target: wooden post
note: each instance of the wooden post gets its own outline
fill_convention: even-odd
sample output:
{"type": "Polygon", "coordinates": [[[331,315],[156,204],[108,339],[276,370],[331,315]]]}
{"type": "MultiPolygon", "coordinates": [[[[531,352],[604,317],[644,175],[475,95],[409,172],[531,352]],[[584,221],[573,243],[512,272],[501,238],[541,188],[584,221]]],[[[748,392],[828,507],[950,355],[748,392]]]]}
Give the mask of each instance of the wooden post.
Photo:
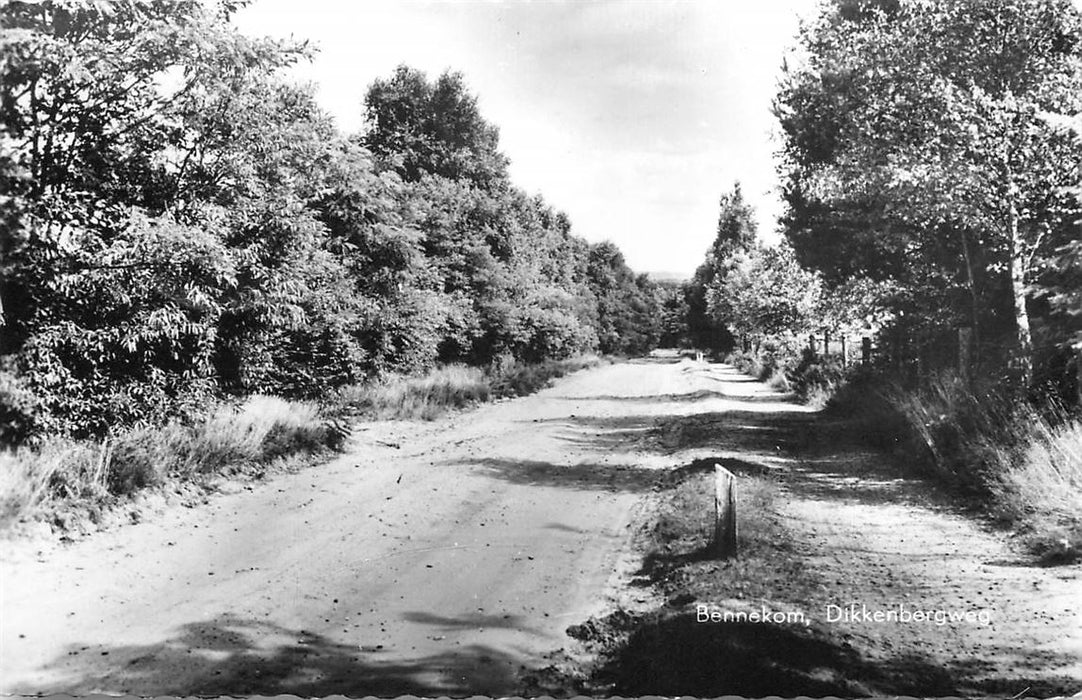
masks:
{"type": "Polygon", "coordinates": [[[737,553],[736,487],[736,483],[734,475],[719,464],[715,464],[715,522],[713,542],[714,553],[721,558],[727,558],[734,557],[737,553]]]}
{"type": "Polygon", "coordinates": [[[812,354],[815,355],[817,346],[816,343],[816,339],[814,333],[809,335],[809,348],[812,354]]]}
{"type": "Polygon", "coordinates": [[[861,349],[862,353],[862,364],[869,365],[871,358],[871,339],[865,335],[861,340],[862,345],[861,349]]]}
{"type": "Polygon", "coordinates": [[[847,368],[848,363],[847,350],[847,343],[846,341],[847,337],[845,333],[841,333],[839,340],[840,340],[842,364],[843,368],[847,368]]]}
{"type": "Polygon", "coordinates": [[[830,332],[828,329],[824,329],[823,349],[823,353],[824,357],[828,357],[830,353],[830,332]]]}

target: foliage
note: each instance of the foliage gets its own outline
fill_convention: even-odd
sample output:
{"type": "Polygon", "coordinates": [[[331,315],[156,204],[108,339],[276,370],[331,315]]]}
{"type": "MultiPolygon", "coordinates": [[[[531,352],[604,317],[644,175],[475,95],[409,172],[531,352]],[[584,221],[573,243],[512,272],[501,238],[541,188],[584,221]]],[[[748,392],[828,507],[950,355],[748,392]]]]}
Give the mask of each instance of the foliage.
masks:
{"type": "Polygon", "coordinates": [[[367,91],[365,133],[347,138],[316,105],[311,87],[283,83],[280,70],[309,55],[305,44],[242,37],[228,22],[236,4],[174,0],[134,3],[8,2],[0,10],[4,55],[0,68],[0,224],[0,299],[2,306],[0,420],[4,442],[21,442],[53,433],[84,437],[199,418],[200,407],[220,396],[266,394],[307,399],[384,375],[425,373],[443,360],[485,365],[505,354],[526,363],[566,358],[601,347],[610,352],[645,352],[658,340],[657,293],[652,283],[631,273],[615,247],[593,247],[572,235],[568,217],[512,186],[495,127],[484,120],[461,75],[447,72],[433,81],[404,65],[367,91]]]}
{"type": "Polygon", "coordinates": [[[710,290],[722,284],[733,264],[734,257],[755,246],[757,227],[753,208],[744,201],[740,183],[735,183],[731,192],[722,195],[719,206],[719,216],[715,238],[703,262],[697,269],[692,279],[685,287],[685,296],[687,332],[691,344],[716,351],[726,351],[734,345],[731,329],[726,326],[726,320],[710,309],[710,290]]]}
{"type": "MultiPolygon", "coordinates": [[[[1027,380],[1031,375],[1033,314],[1048,315],[1033,299],[1060,249],[1074,239],[1079,206],[1076,187],[1082,167],[1082,150],[1057,115],[1073,115],[1082,110],[1082,14],[1069,2],[1058,0],[955,0],[939,3],[832,3],[801,37],[807,60],[789,69],[776,103],[785,138],[786,196],[790,206],[786,232],[801,261],[823,272],[830,285],[857,277],[890,282],[902,291],[891,302],[892,310],[935,328],[969,325],[986,344],[1008,343],[1015,373],[1027,380]]],[[[1063,330],[1047,338],[1062,343],[1063,330]]]]}
{"type": "Polygon", "coordinates": [[[789,249],[783,245],[772,248],[754,247],[736,252],[724,261],[727,268],[725,276],[717,275],[708,290],[707,309],[717,322],[726,324],[734,334],[775,337],[788,333],[799,333],[808,329],[817,318],[819,307],[820,285],[817,276],[801,268],[789,249]]]}

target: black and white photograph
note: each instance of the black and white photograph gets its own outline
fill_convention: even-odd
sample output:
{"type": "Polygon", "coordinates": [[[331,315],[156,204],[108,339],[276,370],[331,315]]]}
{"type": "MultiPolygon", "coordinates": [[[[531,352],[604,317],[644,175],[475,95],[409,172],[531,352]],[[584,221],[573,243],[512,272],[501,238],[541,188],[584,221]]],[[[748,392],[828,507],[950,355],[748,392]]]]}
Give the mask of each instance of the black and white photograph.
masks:
{"type": "Polygon", "coordinates": [[[1082,0],[0,0],[0,697],[760,697],[1082,698],[1082,0]]]}

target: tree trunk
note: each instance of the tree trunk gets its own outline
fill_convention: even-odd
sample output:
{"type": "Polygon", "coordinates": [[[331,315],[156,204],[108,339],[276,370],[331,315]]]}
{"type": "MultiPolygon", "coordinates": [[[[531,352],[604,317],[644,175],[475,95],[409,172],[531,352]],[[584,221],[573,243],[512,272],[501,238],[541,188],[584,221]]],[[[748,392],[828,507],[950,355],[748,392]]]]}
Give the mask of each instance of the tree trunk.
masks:
{"type": "MultiPolygon", "coordinates": [[[[1026,305],[1025,272],[1023,242],[1021,236],[1019,218],[1016,201],[1016,189],[1012,181],[1008,180],[1008,222],[1011,287],[1016,335],[1016,345],[1012,359],[1012,368],[1025,387],[1032,381],[1032,339],[1029,318],[1026,305]]],[[[1010,179],[1010,168],[1007,172],[1010,179]]]]}
{"type": "Polygon", "coordinates": [[[977,351],[979,358],[980,338],[979,301],[973,269],[973,262],[967,233],[964,228],[959,228],[964,259],[966,267],[967,283],[971,304],[971,323],[972,333],[971,340],[977,351]]]}

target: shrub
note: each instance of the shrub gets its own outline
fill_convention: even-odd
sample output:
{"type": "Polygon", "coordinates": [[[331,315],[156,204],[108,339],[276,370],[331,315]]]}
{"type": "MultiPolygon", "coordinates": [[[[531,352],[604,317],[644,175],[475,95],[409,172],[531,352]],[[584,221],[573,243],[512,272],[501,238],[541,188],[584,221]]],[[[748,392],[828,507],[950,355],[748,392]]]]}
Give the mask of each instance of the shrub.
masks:
{"type": "Polygon", "coordinates": [[[506,363],[490,368],[489,375],[493,395],[498,397],[521,396],[533,393],[549,385],[552,380],[578,370],[595,366],[600,363],[600,358],[589,354],[562,360],[551,360],[534,364],[522,364],[515,362],[506,363]]]}
{"type": "Polygon", "coordinates": [[[829,400],[847,380],[849,372],[839,356],[821,356],[806,350],[802,354],[801,360],[789,373],[794,392],[807,403],[821,408],[828,404],[829,400]]]}
{"type": "Polygon", "coordinates": [[[40,403],[31,391],[12,373],[0,369],[0,445],[18,445],[27,441],[39,428],[39,413],[41,409],[40,403]]]}

